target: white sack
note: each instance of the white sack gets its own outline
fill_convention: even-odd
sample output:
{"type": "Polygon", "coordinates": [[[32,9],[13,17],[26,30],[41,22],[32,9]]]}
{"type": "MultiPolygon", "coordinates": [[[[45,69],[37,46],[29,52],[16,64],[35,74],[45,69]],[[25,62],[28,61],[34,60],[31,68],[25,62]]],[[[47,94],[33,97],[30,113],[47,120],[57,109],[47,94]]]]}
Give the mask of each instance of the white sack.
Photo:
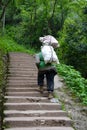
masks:
{"type": "Polygon", "coordinates": [[[41,51],[45,62],[46,64],[48,63],[57,62],[55,63],[59,64],[59,61],[55,51],[54,50],[52,46],[45,45],[41,47],[41,51]]]}
{"type": "Polygon", "coordinates": [[[59,43],[58,42],[53,36],[49,35],[42,37],[39,38],[40,42],[41,42],[45,45],[52,45],[54,47],[59,47],[59,43]]]}

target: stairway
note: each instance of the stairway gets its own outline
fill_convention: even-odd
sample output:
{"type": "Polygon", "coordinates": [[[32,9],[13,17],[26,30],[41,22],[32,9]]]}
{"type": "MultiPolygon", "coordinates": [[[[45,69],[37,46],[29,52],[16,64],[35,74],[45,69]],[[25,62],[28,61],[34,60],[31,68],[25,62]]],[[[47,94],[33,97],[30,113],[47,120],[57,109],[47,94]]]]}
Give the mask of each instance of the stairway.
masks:
{"type": "Polygon", "coordinates": [[[57,103],[51,102],[52,101],[47,98],[47,93],[46,88],[44,88],[44,92],[42,95],[39,91],[37,84],[37,69],[35,65],[35,60],[33,56],[23,53],[15,53],[11,52],[10,54],[9,52],[9,64],[8,71],[7,84],[5,97],[6,101],[4,104],[5,108],[4,113],[5,114],[4,123],[6,127],[4,130],[74,130],[72,127],[72,120],[68,117],[66,112],[62,110],[62,108],[61,103],[57,103]]]}

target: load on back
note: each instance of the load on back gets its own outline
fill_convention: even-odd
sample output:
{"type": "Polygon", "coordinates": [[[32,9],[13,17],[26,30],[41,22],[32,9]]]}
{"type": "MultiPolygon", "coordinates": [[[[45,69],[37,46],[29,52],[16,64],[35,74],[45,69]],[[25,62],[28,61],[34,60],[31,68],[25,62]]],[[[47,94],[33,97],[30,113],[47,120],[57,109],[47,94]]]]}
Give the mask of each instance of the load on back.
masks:
{"type": "Polygon", "coordinates": [[[53,36],[49,35],[42,37],[39,38],[39,39],[42,43],[43,46],[41,46],[41,50],[44,60],[45,64],[54,62],[58,64],[59,64],[59,61],[55,51],[54,52],[54,48],[55,48],[59,47],[59,43],[58,42],[53,36]]]}

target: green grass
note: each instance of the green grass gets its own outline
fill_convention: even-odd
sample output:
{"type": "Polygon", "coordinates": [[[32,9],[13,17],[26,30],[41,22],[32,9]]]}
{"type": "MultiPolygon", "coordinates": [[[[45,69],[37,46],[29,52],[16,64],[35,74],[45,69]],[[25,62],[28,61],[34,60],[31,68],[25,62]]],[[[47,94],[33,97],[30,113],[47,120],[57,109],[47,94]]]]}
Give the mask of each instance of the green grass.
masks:
{"type": "Polygon", "coordinates": [[[0,50],[1,50],[3,54],[7,54],[9,52],[23,52],[31,54],[34,54],[35,52],[35,50],[34,49],[30,47],[30,49],[29,50],[24,47],[24,46],[17,44],[14,40],[7,36],[3,36],[5,37],[0,37],[0,50]]]}

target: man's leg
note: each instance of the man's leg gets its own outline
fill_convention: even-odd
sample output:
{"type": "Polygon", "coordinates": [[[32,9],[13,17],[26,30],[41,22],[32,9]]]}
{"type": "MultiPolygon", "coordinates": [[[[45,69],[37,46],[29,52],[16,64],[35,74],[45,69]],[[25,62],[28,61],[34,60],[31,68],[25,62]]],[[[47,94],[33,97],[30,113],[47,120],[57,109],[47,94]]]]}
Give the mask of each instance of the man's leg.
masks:
{"type": "Polygon", "coordinates": [[[47,85],[48,94],[48,98],[52,98],[53,97],[54,85],[54,76],[55,76],[53,72],[54,71],[49,70],[51,71],[47,71],[46,73],[47,85]]]}
{"type": "Polygon", "coordinates": [[[38,85],[40,88],[40,92],[43,93],[43,89],[44,81],[44,73],[38,72],[38,85]]]}

